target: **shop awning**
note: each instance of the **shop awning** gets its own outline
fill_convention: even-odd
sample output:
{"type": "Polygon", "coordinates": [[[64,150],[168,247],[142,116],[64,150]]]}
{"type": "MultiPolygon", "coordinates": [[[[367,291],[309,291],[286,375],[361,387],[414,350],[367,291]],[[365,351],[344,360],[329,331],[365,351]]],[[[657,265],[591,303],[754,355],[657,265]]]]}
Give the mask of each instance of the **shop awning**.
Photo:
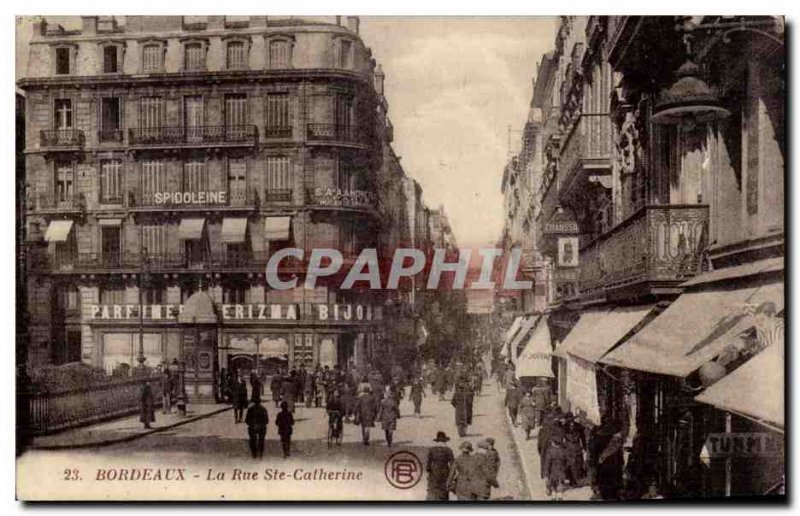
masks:
{"type": "Polygon", "coordinates": [[[509,329],[505,332],[503,342],[506,345],[510,340],[515,335],[517,330],[518,330],[523,319],[523,316],[519,316],[514,319],[509,329]]]}
{"type": "Polygon", "coordinates": [[[247,226],[247,218],[226,218],[223,219],[222,230],[222,242],[229,244],[241,243],[245,241],[247,226]]]}
{"type": "Polygon", "coordinates": [[[757,421],[768,426],[782,431],[784,427],[785,408],[784,401],[784,342],[780,341],[773,344],[698,395],[695,400],[714,406],[722,410],[737,414],[757,421]]]}
{"type": "Polygon", "coordinates": [[[782,310],[784,305],[784,283],[779,281],[760,286],[735,289],[729,288],[719,288],[683,294],[659,316],[626,342],[603,357],[600,361],[607,364],[659,374],[685,377],[705,363],[717,357],[724,348],[757,323],[754,312],[767,303],[771,303],[776,313],[782,310]]]}
{"type": "Polygon", "coordinates": [[[267,217],[265,221],[265,239],[269,241],[285,241],[290,239],[290,233],[291,217],[287,216],[280,217],[267,217]]]}
{"type": "Polygon", "coordinates": [[[516,365],[518,357],[520,345],[526,343],[530,333],[539,318],[539,315],[530,315],[523,318],[518,331],[509,344],[509,352],[512,363],[516,365]]]}
{"type": "Polygon", "coordinates": [[[73,220],[52,220],[49,224],[45,234],[45,241],[52,242],[62,242],[66,241],[73,225],[73,220]]]}
{"type": "Polygon", "coordinates": [[[547,316],[542,316],[538,321],[520,356],[518,357],[516,367],[516,376],[519,378],[526,376],[539,377],[553,377],[552,362],[552,348],[549,329],[547,322],[547,316]]]}
{"type": "Polygon", "coordinates": [[[201,218],[186,218],[181,220],[179,228],[179,239],[184,240],[198,240],[202,238],[203,231],[205,223],[205,219],[201,218]]]}
{"type": "Polygon", "coordinates": [[[567,336],[556,351],[556,355],[566,359],[567,353],[577,356],[587,361],[595,363],[607,352],[611,349],[628,333],[653,309],[653,304],[633,307],[618,307],[610,311],[606,310],[598,310],[590,311],[582,315],[575,327],[567,336]]]}

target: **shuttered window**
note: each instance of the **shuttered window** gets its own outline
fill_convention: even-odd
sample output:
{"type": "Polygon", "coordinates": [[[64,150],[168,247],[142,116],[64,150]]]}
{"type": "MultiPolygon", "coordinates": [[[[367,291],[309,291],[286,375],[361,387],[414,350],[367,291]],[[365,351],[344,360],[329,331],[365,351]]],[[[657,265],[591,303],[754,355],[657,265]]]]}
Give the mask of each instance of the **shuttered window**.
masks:
{"type": "Polygon", "coordinates": [[[143,58],[143,72],[157,72],[163,70],[163,52],[160,45],[151,44],[144,46],[142,60],[143,58]]]}
{"type": "Polygon", "coordinates": [[[162,97],[143,97],[141,100],[141,121],[140,126],[145,129],[159,128],[163,125],[164,111],[162,97]]]}
{"type": "Polygon", "coordinates": [[[239,69],[246,68],[247,63],[246,56],[246,45],[240,41],[232,41],[227,43],[227,68],[232,69],[239,69]]]}
{"type": "Polygon", "coordinates": [[[67,202],[72,201],[74,193],[74,186],[73,167],[71,163],[56,163],[56,197],[59,202],[67,202]]]}
{"type": "Polygon", "coordinates": [[[292,187],[291,184],[291,161],[289,157],[285,156],[271,156],[267,158],[267,188],[268,192],[290,191],[292,187]]]}
{"type": "Polygon", "coordinates": [[[189,161],[184,164],[183,175],[183,192],[195,192],[208,191],[208,176],[206,163],[201,161],[189,161]]]}
{"type": "Polygon", "coordinates": [[[239,159],[230,159],[228,162],[228,182],[230,202],[236,205],[242,205],[246,200],[246,175],[247,168],[245,159],[241,158],[239,159]]]}
{"type": "Polygon", "coordinates": [[[141,226],[141,243],[142,249],[147,249],[148,256],[157,256],[166,254],[168,249],[168,243],[167,226],[162,224],[163,225],[145,225],[141,226]]]}
{"type": "Polygon", "coordinates": [[[143,201],[149,204],[153,202],[153,195],[157,192],[167,192],[167,186],[166,173],[163,161],[151,160],[142,162],[142,193],[143,201]]]}
{"type": "Polygon", "coordinates": [[[235,126],[244,126],[247,122],[247,97],[244,95],[240,95],[227,95],[225,98],[225,109],[226,125],[230,127],[235,126]]]}
{"type": "Polygon", "coordinates": [[[100,300],[101,304],[123,304],[125,296],[124,297],[125,292],[124,288],[120,287],[112,287],[106,286],[100,288],[100,300]]]}
{"type": "Polygon", "coordinates": [[[288,68],[291,64],[291,43],[283,40],[274,40],[269,43],[269,66],[274,69],[279,68],[288,68]]]}
{"type": "Polygon", "coordinates": [[[285,93],[267,94],[266,111],[266,127],[267,137],[291,137],[291,126],[289,112],[289,95],[285,93]]]}
{"type": "Polygon", "coordinates": [[[184,65],[186,70],[203,70],[205,67],[205,52],[203,46],[199,43],[191,43],[185,45],[185,60],[184,65]]]}
{"type": "Polygon", "coordinates": [[[122,163],[117,160],[111,160],[107,161],[103,161],[101,165],[100,176],[100,201],[106,203],[121,202],[122,198],[122,163]]]}

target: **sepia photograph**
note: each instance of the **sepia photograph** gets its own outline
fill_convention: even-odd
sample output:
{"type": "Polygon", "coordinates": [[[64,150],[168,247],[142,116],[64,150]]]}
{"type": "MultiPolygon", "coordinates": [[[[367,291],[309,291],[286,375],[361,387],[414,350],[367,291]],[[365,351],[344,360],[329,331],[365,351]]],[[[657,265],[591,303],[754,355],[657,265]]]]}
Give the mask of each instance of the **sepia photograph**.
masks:
{"type": "Polygon", "coordinates": [[[15,398],[16,499],[23,502],[71,501],[531,503],[637,503],[652,507],[672,501],[787,503],[785,314],[787,79],[786,19],[777,15],[342,16],[337,15],[16,15],[15,20],[15,398]]]}

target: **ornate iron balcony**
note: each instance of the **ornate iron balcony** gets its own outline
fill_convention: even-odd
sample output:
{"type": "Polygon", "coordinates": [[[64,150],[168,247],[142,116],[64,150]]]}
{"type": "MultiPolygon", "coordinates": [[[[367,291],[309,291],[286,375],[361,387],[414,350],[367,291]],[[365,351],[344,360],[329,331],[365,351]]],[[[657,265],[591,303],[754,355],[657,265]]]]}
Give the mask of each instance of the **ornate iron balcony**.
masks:
{"type": "Polygon", "coordinates": [[[86,141],[82,130],[72,129],[57,129],[55,130],[41,130],[40,133],[41,147],[82,147],[86,141]]]}
{"type": "Polygon", "coordinates": [[[229,125],[227,126],[201,126],[189,127],[179,126],[165,127],[135,128],[129,129],[129,144],[134,145],[181,145],[229,143],[255,144],[258,138],[258,132],[256,125],[229,125]]]}

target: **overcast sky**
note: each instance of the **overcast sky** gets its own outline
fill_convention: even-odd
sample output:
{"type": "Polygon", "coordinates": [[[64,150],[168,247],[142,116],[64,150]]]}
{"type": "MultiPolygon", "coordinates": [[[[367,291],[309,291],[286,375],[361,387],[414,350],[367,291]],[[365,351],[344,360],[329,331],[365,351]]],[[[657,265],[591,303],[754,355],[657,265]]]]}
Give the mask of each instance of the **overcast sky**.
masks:
{"type": "MultiPolygon", "coordinates": [[[[508,128],[513,128],[514,147],[518,147],[519,133],[525,121],[532,91],[532,78],[543,53],[551,50],[556,28],[556,18],[526,17],[497,17],[483,18],[461,17],[361,17],[361,35],[386,73],[386,93],[390,106],[389,114],[395,129],[394,147],[407,174],[421,182],[427,204],[434,208],[443,203],[460,245],[480,245],[498,240],[503,224],[502,198],[500,183],[508,152],[508,128]]],[[[21,65],[26,59],[26,43],[30,36],[30,17],[18,23],[17,55],[21,65]]]]}

